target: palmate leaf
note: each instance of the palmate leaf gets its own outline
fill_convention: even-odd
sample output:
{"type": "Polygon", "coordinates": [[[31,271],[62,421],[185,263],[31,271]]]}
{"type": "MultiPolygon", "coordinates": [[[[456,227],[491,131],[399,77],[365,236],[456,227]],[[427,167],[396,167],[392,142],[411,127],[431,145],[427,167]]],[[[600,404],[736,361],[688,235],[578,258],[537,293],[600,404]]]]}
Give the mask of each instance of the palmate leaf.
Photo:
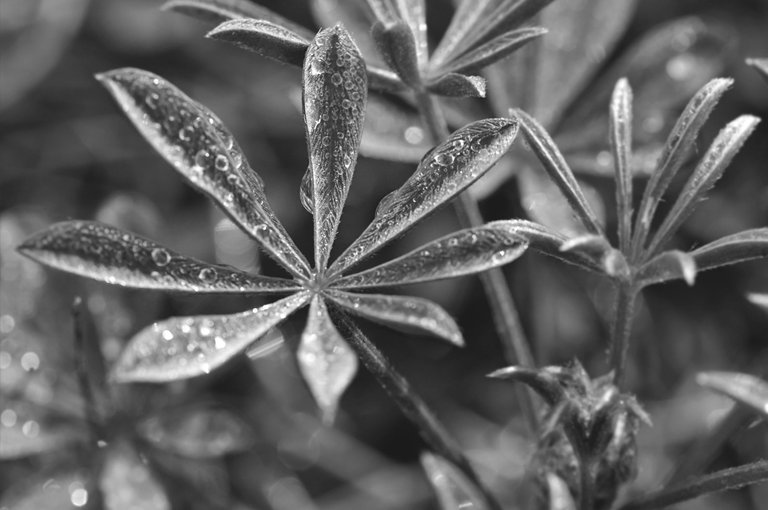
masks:
{"type": "Polygon", "coordinates": [[[305,277],[309,275],[309,266],[303,255],[299,252],[268,204],[260,178],[248,165],[241,150],[221,120],[203,106],[193,101],[177,88],[158,76],[138,69],[123,68],[98,75],[99,80],[106,86],[131,121],[160,154],[183,176],[194,186],[208,195],[245,231],[260,243],[269,254],[295,276],[305,277]]]}
{"type": "Polygon", "coordinates": [[[315,263],[316,270],[321,271],[325,270],[354,171],[364,120],[367,91],[366,67],[361,55],[346,31],[340,26],[319,31],[308,50],[304,66],[303,82],[304,114],[310,162],[308,171],[311,177],[311,192],[314,216],[315,263]]]}
{"type": "Polygon", "coordinates": [[[638,249],[645,240],[658,205],[662,199],[670,183],[681,167],[686,161],[694,148],[699,132],[724,93],[732,84],[734,80],[721,78],[709,81],[689,102],[670,133],[657,165],[657,169],[653,172],[644,190],[635,226],[635,231],[633,239],[633,248],[638,249]]]}
{"type": "Polygon", "coordinates": [[[310,44],[310,40],[289,29],[266,20],[260,19],[234,19],[221,24],[206,34],[206,37],[221,41],[227,42],[246,50],[252,51],[264,57],[298,66],[302,65],[305,54],[310,44]]]}
{"type": "Polygon", "coordinates": [[[425,451],[421,456],[421,462],[427,477],[437,496],[441,510],[461,510],[465,509],[478,510],[487,510],[488,508],[480,491],[473,483],[469,481],[459,469],[442,457],[425,451]]]}
{"type": "Polygon", "coordinates": [[[268,293],[293,291],[300,288],[291,280],[254,275],[231,268],[209,264],[177,253],[149,240],[107,225],[85,221],[69,221],[55,224],[28,239],[18,248],[21,253],[41,263],[54,268],[108,283],[134,288],[189,292],[237,293],[248,292],[268,293]]]}
{"type": "Polygon", "coordinates": [[[297,355],[300,370],[321,410],[325,423],[331,423],[336,415],[339,400],[357,372],[358,363],[356,355],[337,331],[328,314],[327,308],[322,298],[315,296],[311,302],[308,320],[302,336],[297,355]]]}
{"type": "Polygon", "coordinates": [[[456,277],[480,272],[506,264],[518,258],[527,248],[527,242],[515,233],[505,221],[498,221],[489,226],[484,226],[462,230],[438,239],[395,259],[359,273],[344,277],[334,283],[334,287],[350,289],[399,285],[456,277]]]}
{"type": "Polygon", "coordinates": [[[139,434],[157,448],[188,458],[216,458],[230,453],[245,451],[254,444],[254,430],[240,417],[229,409],[202,404],[193,404],[182,407],[163,411],[142,421],[137,427],[139,434]]]}
{"type": "Polygon", "coordinates": [[[330,273],[338,274],[376,251],[462,191],[489,170],[509,148],[517,133],[517,123],[508,119],[484,119],[470,124],[456,131],[445,141],[424,157],[414,174],[391,197],[386,207],[380,208],[374,220],[359,237],[331,266],[330,273]]]}
{"type": "Polygon", "coordinates": [[[120,443],[110,448],[105,457],[99,481],[99,486],[104,498],[104,510],[121,510],[129,508],[140,510],[170,510],[171,504],[167,494],[148,466],[142,460],[134,449],[128,443],[120,443]]]}
{"type": "Polygon", "coordinates": [[[759,118],[749,115],[742,115],[728,124],[722,129],[700,161],[670,210],[649,243],[647,252],[652,253],[672,236],[693,211],[697,204],[721,176],[741,147],[754,130],[759,122],[759,118]]]}
{"type": "Polygon", "coordinates": [[[297,34],[308,41],[312,39],[314,35],[312,31],[283,17],[264,7],[247,0],[169,0],[162,5],[163,10],[171,10],[209,21],[224,22],[229,20],[250,18],[266,21],[285,28],[297,34]]]}
{"type": "Polygon", "coordinates": [[[428,300],[412,297],[375,294],[359,294],[335,290],[327,292],[328,297],[335,303],[352,313],[374,321],[398,327],[426,332],[460,346],[464,344],[460,329],[448,312],[438,305],[428,300]]]}
{"type": "Polygon", "coordinates": [[[530,115],[518,109],[513,109],[509,111],[520,121],[521,127],[530,146],[541,162],[545,170],[558,187],[589,233],[601,234],[602,229],[596,216],[586,199],[576,179],[557,146],[545,129],[530,115]]]}
{"type": "Polygon", "coordinates": [[[171,318],[154,324],[144,329],[131,339],[113,368],[112,377],[119,382],[166,382],[206,374],[223,364],[255,342],[267,331],[281,322],[309,301],[309,292],[301,292],[256,309],[231,315],[215,315],[171,318]]]}
{"type": "Polygon", "coordinates": [[[696,382],[700,385],[711,389],[723,394],[740,403],[747,405],[765,417],[768,417],[768,383],[755,376],[748,374],[733,372],[702,372],[697,375],[696,382]]]}

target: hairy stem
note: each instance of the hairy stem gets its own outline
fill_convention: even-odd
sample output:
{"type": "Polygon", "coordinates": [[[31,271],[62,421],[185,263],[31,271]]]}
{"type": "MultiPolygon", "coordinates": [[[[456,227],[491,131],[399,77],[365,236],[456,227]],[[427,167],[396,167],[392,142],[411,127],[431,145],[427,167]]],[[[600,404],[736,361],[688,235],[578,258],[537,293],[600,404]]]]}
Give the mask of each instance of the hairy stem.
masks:
{"type": "Polygon", "coordinates": [[[648,510],[665,507],[679,502],[693,499],[705,494],[737,489],[749,485],[768,480],[768,460],[761,460],[750,464],[718,471],[687,482],[676,487],[663,489],[655,493],[650,494],[625,506],[620,510],[648,510]]]}
{"type": "Polygon", "coordinates": [[[612,327],[611,346],[611,367],[614,372],[614,383],[621,391],[624,385],[625,373],[631,328],[638,291],[636,287],[630,282],[620,282],[618,285],[618,292],[612,327]]]}
{"type": "MultiPolygon", "coordinates": [[[[533,368],[534,362],[528,341],[523,330],[514,300],[501,268],[494,268],[479,274],[486,295],[490,305],[495,327],[500,338],[507,362],[533,368]]],[[[449,133],[445,118],[434,97],[427,93],[417,94],[416,100],[421,116],[427,126],[432,141],[436,144],[447,138],[449,133]]],[[[454,202],[457,215],[462,228],[478,227],[484,223],[477,200],[468,192],[459,194],[459,200],[454,202]]],[[[517,386],[515,390],[523,414],[530,431],[535,434],[539,429],[539,422],[533,395],[530,389],[517,386]]]]}
{"type": "Polygon", "coordinates": [[[494,510],[502,509],[491,493],[481,482],[478,476],[457,444],[444,428],[433,412],[421,398],[414,391],[408,382],[391,364],[384,354],[372,343],[349,317],[334,306],[329,307],[333,320],[341,334],[356,352],[362,363],[394,401],[406,417],[415,424],[421,436],[434,451],[456,465],[470,481],[474,483],[483,494],[489,509],[494,510]]]}

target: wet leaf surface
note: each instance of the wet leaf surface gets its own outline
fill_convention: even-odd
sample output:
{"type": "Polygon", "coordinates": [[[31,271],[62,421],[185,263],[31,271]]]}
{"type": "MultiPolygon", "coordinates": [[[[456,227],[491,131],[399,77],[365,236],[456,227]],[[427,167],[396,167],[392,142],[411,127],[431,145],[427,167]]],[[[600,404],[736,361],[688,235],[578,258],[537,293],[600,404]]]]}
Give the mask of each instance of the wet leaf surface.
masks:
{"type": "Polygon", "coordinates": [[[310,41],[297,33],[281,26],[265,20],[249,19],[235,19],[221,24],[207,34],[209,38],[230,43],[243,49],[254,52],[261,56],[296,66],[301,66],[310,41]]]}

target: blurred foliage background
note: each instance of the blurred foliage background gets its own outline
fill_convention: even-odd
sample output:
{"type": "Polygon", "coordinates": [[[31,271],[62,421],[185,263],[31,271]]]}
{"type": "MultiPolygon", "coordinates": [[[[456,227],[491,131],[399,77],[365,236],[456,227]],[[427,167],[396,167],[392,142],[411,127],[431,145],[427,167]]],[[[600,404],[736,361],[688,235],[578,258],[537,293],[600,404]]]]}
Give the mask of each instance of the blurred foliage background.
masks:
{"type": "MultiPolygon", "coordinates": [[[[255,304],[242,298],[157,295],[117,289],[48,271],[15,255],[13,248],[27,235],[53,222],[72,218],[97,219],[143,234],[185,254],[251,269],[261,265],[257,253],[204,197],[190,189],[134,130],[93,77],[94,73],[128,65],[160,74],[222,117],[264,179],[272,205],[303,251],[311,247],[311,218],[299,204],[298,187],[308,161],[300,105],[300,72],[203,37],[210,25],[159,9],[158,0],[0,0],[0,312],[0,365],[4,406],[0,427],[5,441],[21,426],[20,440],[59,441],[61,409],[78,415],[81,401],[72,371],[75,363],[70,302],[81,295],[96,317],[105,355],[112,360],[125,340],[147,323],[173,315],[238,311],[255,304]],[[25,418],[5,412],[23,401],[36,408],[25,418]]],[[[263,358],[242,361],[212,376],[163,388],[139,388],[127,400],[165,407],[200,399],[231,405],[246,419],[250,443],[224,459],[198,464],[175,460],[166,466],[177,476],[164,479],[178,508],[368,509],[437,508],[417,459],[425,444],[363,369],[345,396],[336,427],[323,427],[290,353],[301,332],[289,325],[281,331],[284,342],[263,358]]],[[[693,384],[697,370],[735,370],[768,375],[768,313],[745,300],[747,292],[768,292],[768,264],[752,262],[699,275],[694,289],[678,282],[647,290],[634,330],[629,371],[630,384],[651,415],[655,426],[642,430],[640,471],[635,490],[641,493],[662,484],[682,461],[696,464],[696,455],[711,453],[706,469],[724,468],[768,455],[768,425],[739,422],[731,438],[715,448],[703,438],[720,429],[732,403],[693,384]]],[[[511,387],[484,375],[506,364],[479,281],[469,278],[417,287],[415,292],[437,301],[457,317],[469,345],[460,350],[436,341],[366,324],[366,330],[435,410],[497,492],[512,502],[531,450],[511,387]]],[[[578,356],[593,375],[606,371],[606,321],[613,297],[602,281],[529,253],[506,269],[539,365],[562,363],[578,356]]],[[[727,31],[726,46],[716,52],[718,74],[737,80],[706,129],[708,141],[726,121],[743,112],[768,117],[768,87],[743,59],[768,56],[768,1],[648,0],[639,2],[621,42],[606,57],[606,68],[632,43],[663,23],[684,16],[696,16],[727,31]]],[[[676,243],[692,247],[739,230],[768,225],[768,123],[763,122],[706,203],[702,204],[676,243]]],[[[361,157],[337,243],[346,246],[370,220],[378,200],[405,180],[415,166],[361,157]]],[[[72,466],[87,480],[93,450],[70,446],[39,456],[1,462],[0,491],[11,498],[20,485],[44,485],[72,466]]],[[[451,209],[438,213],[385,251],[399,254],[457,228],[451,209]]],[[[698,500],[680,508],[757,508],[768,499],[768,487],[759,487],[698,500]]],[[[483,204],[488,219],[524,216],[516,179],[505,181],[483,204]]],[[[262,4],[307,27],[316,27],[308,0],[273,0],[262,4]]],[[[436,39],[452,13],[449,0],[428,0],[429,27],[436,39]]],[[[612,182],[593,177],[588,180],[606,201],[612,201],[612,182]]],[[[675,68],[645,69],[649,83],[675,68]]],[[[589,86],[573,104],[589,100],[589,86]]],[[[262,259],[265,274],[275,270],[270,261],[262,259]]],[[[75,502],[72,482],[64,487],[75,502]]]]}

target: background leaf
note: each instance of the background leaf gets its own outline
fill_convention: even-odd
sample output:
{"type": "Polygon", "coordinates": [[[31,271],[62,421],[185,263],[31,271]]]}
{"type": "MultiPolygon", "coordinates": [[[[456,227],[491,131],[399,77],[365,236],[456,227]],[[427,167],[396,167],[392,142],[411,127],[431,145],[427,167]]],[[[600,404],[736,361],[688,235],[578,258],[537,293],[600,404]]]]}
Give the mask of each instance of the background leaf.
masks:
{"type": "Polygon", "coordinates": [[[725,395],[740,403],[750,407],[766,417],[768,417],[768,383],[754,376],[747,374],[732,372],[702,372],[697,375],[696,380],[698,384],[716,391],[725,395]]]}

